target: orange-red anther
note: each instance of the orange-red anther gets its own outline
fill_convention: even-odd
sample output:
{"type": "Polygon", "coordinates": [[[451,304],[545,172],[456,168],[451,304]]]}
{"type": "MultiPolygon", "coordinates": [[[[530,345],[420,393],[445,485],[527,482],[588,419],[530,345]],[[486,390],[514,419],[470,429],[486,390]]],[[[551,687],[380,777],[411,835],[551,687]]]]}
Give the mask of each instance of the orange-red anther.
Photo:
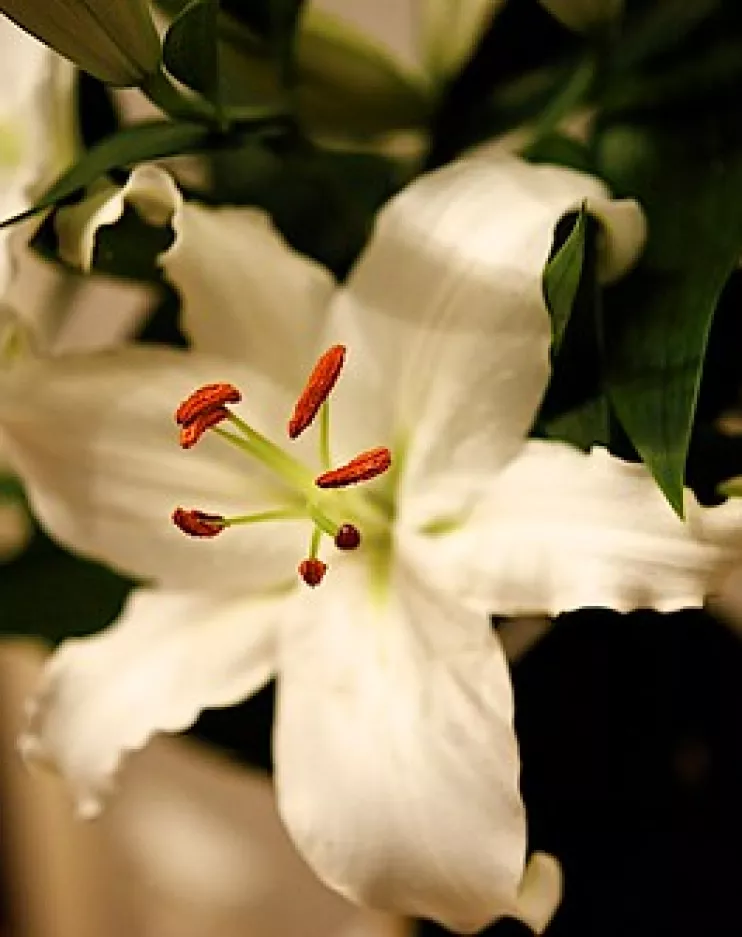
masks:
{"type": "Polygon", "coordinates": [[[184,449],[189,449],[195,445],[206,431],[219,423],[229,416],[229,411],[224,407],[217,407],[212,410],[196,415],[188,422],[181,426],[179,433],[179,440],[180,446],[184,449]]]}
{"type": "Polygon", "coordinates": [[[175,420],[180,425],[184,425],[201,416],[218,408],[222,408],[229,403],[238,403],[242,398],[240,391],[230,383],[213,383],[200,387],[181,403],[175,414],[175,420]]]}
{"type": "Polygon", "coordinates": [[[330,348],[318,359],[296,404],[291,418],[288,425],[288,434],[291,439],[295,439],[311,424],[322,404],[326,401],[338,378],[344,363],[346,348],[342,345],[335,345],[330,348]]]}
{"type": "Polygon", "coordinates": [[[299,574],[304,582],[311,587],[315,587],[320,584],[327,570],[327,564],[316,558],[310,558],[304,560],[299,564],[298,569],[299,574]]]}
{"type": "Polygon", "coordinates": [[[211,514],[196,509],[190,510],[179,507],[174,510],[172,517],[173,523],[182,531],[190,536],[205,538],[217,536],[225,527],[224,519],[221,515],[211,514]]]}
{"type": "Polygon", "coordinates": [[[391,454],[389,449],[385,447],[378,447],[362,453],[344,465],[324,473],[315,479],[315,484],[320,488],[326,489],[343,487],[372,479],[386,471],[391,466],[391,454]]]}
{"type": "Polygon", "coordinates": [[[349,551],[358,548],[361,542],[361,535],[359,530],[353,524],[345,523],[339,527],[334,539],[335,546],[340,550],[349,551]]]}

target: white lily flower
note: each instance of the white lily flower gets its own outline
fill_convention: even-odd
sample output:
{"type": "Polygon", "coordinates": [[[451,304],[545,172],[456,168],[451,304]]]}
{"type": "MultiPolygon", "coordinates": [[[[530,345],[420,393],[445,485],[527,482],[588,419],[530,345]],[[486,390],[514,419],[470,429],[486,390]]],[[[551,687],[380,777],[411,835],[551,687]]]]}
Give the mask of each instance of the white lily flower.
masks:
{"type": "Polygon", "coordinates": [[[29,369],[0,395],[0,420],[36,511],[55,538],[153,583],[134,592],[119,622],[98,637],[65,642],[53,657],[31,711],[25,751],[54,763],[73,784],[82,813],[95,814],[124,753],[142,747],[155,732],[186,729],[204,707],[229,706],[278,676],[278,709],[273,738],[279,813],[295,843],[320,878],[348,898],[378,907],[437,919],[457,931],[475,931],[500,914],[519,917],[541,931],[559,899],[560,879],[554,859],[536,853],[524,874],[526,839],[508,669],[487,613],[559,612],[587,602],[623,608],[648,603],[664,608],[700,603],[715,575],[739,550],[740,511],[733,505],[702,511],[689,496],[687,525],[675,518],[643,467],[525,439],[547,382],[550,326],[540,279],[558,218],[584,200],[604,224],[604,275],[624,269],[642,245],[641,210],[633,203],[612,203],[600,181],[564,168],[537,166],[483,152],[416,181],[382,211],[374,236],[345,285],[337,288],[326,271],[289,250],[258,211],[183,205],[168,178],[148,167],[134,173],[127,189],[93,203],[91,219],[77,214],[60,233],[68,255],[86,263],[96,225],[116,219],[128,198],[154,218],[166,204],[177,239],[162,264],[184,299],[183,323],[195,350],[132,349],[29,369]],[[326,408],[320,416],[319,460],[312,457],[314,428],[278,448],[295,400],[318,353],[345,345],[348,361],[333,392],[331,445],[326,408]],[[246,399],[188,453],[177,450],[171,408],[192,390],[217,380],[243,388],[246,399]],[[319,491],[312,481],[317,473],[378,445],[391,448],[392,471],[349,490],[319,491]],[[334,533],[345,523],[360,531],[361,546],[352,551],[318,548],[330,567],[320,587],[310,590],[296,576],[296,563],[308,554],[319,564],[316,530],[334,533]],[[209,512],[189,515],[212,540],[190,540],[165,521],[179,503],[209,512]],[[286,519],[257,523],[265,511],[284,512],[286,519]]]}

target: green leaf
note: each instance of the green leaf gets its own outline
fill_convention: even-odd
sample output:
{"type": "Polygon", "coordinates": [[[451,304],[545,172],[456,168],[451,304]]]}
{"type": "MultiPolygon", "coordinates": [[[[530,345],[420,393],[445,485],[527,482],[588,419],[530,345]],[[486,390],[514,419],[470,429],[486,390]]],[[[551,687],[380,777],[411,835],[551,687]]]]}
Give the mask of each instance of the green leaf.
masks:
{"type": "Polygon", "coordinates": [[[628,277],[605,292],[606,392],[629,439],[650,469],[674,510],[682,517],[685,467],[710,327],[719,297],[742,252],[742,140],[733,120],[727,123],[724,115],[712,112],[694,119],[684,112],[671,123],[656,116],[648,123],[626,122],[603,129],[596,143],[600,170],[617,194],[636,195],[647,212],[650,239],[640,263],[628,277]]]}
{"type": "Polygon", "coordinates": [[[597,278],[597,244],[598,224],[583,207],[579,212],[566,215],[558,224],[555,233],[555,247],[544,273],[544,292],[552,317],[553,339],[551,353],[553,367],[552,375],[533,430],[535,435],[562,440],[585,450],[594,444],[610,445],[612,424],[610,408],[603,389],[603,361],[602,290],[597,278]]]}
{"type": "Polygon", "coordinates": [[[587,232],[586,211],[583,206],[578,214],[571,231],[566,240],[546,266],[543,276],[543,293],[551,316],[552,328],[552,340],[551,353],[553,358],[558,355],[567,325],[571,316],[582,274],[585,255],[585,244],[587,232]]]}
{"type": "Polygon", "coordinates": [[[217,25],[219,6],[218,0],[192,0],[174,21],[166,33],[163,49],[163,59],[169,71],[184,84],[202,94],[211,101],[218,101],[220,88],[217,25]]]}
{"type": "Polygon", "coordinates": [[[23,220],[76,194],[104,174],[116,168],[146,160],[206,149],[214,138],[212,131],[200,124],[183,122],[153,121],[125,129],[102,141],[84,154],[79,161],[61,176],[39,199],[33,207],[22,213],[1,222],[0,229],[23,220]]]}

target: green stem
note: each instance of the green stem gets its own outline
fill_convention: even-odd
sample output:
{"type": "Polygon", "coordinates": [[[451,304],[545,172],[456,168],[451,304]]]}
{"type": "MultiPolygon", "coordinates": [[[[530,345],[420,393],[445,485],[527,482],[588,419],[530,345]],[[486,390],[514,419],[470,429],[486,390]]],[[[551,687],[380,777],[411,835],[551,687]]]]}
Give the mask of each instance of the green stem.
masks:
{"type": "Polygon", "coordinates": [[[170,117],[183,120],[192,120],[214,124],[223,129],[223,122],[216,108],[204,99],[187,93],[180,89],[161,66],[160,70],[146,77],[140,87],[144,94],[170,117]]]}

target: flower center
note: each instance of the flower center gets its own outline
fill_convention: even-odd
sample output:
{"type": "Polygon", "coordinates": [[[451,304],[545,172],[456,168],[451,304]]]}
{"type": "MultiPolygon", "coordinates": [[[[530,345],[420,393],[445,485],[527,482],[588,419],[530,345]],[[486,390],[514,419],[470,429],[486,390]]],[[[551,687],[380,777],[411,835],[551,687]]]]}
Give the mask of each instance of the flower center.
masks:
{"type": "Polygon", "coordinates": [[[319,417],[319,456],[323,470],[319,475],[255,429],[232,410],[231,405],[241,402],[242,393],[230,383],[217,383],[201,386],[182,402],[175,413],[181,448],[189,449],[196,445],[206,432],[213,432],[257,461],[279,479],[292,496],[290,506],[250,514],[228,517],[196,509],[176,508],[171,519],[182,532],[193,537],[212,538],[232,526],[308,518],[312,524],[308,556],[298,564],[298,574],[307,585],[316,587],[322,580],[329,566],[318,556],[323,536],[331,537],[336,548],[345,551],[358,549],[369,531],[373,540],[388,538],[387,523],[372,501],[363,497],[353,488],[386,472],[391,467],[391,453],[387,447],[377,447],[361,453],[343,465],[332,467],[330,448],[330,396],[344,364],[346,348],[335,344],[320,357],[297,401],[288,424],[288,437],[294,440],[319,417]]]}

